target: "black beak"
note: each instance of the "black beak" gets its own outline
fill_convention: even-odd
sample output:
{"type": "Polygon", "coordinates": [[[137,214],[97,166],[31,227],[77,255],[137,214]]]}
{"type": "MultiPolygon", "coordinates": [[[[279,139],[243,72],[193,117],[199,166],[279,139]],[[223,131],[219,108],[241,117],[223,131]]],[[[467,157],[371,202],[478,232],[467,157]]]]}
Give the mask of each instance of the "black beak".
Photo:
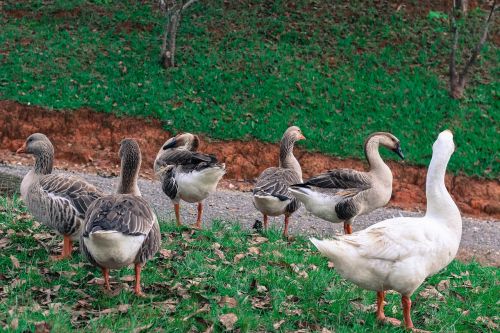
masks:
{"type": "Polygon", "coordinates": [[[173,138],[171,142],[163,147],[163,151],[164,150],[175,147],[177,142],[176,138],[173,138]]]}
{"type": "Polygon", "coordinates": [[[405,158],[403,153],[399,144],[398,145],[393,151],[400,157],[400,158],[404,160],[404,158],[405,158]]]}

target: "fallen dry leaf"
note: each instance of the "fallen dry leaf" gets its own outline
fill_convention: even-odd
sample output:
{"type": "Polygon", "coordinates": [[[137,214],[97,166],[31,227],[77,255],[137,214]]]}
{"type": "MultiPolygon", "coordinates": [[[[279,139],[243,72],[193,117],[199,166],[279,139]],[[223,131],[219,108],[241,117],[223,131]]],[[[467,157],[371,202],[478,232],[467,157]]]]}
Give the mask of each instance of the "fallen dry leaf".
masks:
{"type": "Polygon", "coordinates": [[[150,324],[135,328],[133,332],[134,333],[139,333],[146,330],[149,330],[153,324],[152,323],[150,324]]]}
{"type": "Polygon", "coordinates": [[[163,258],[170,259],[173,257],[173,253],[172,250],[165,249],[161,249],[159,252],[163,258]]]}
{"type": "Polygon", "coordinates": [[[5,247],[10,243],[10,239],[6,238],[1,238],[0,241],[0,249],[4,248],[5,247]]]}
{"type": "Polygon", "coordinates": [[[271,308],[271,302],[270,297],[266,295],[266,296],[253,297],[251,302],[253,307],[255,308],[262,309],[267,309],[271,308]]]}
{"type": "Polygon", "coordinates": [[[276,330],[278,330],[285,321],[286,320],[281,320],[273,324],[273,328],[276,330]]]}
{"type": "Polygon", "coordinates": [[[16,269],[20,268],[20,264],[18,259],[15,256],[11,255],[10,254],[10,258],[12,263],[15,269],[16,267],[16,269]]]}
{"type": "Polygon", "coordinates": [[[236,255],[235,256],[233,260],[234,263],[238,263],[239,261],[245,257],[245,254],[241,253],[236,255]]]}
{"type": "Polygon", "coordinates": [[[225,306],[232,308],[236,307],[238,303],[237,300],[231,297],[225,296],[224,295],[218,303],[220,307],[225,306]]]}
{"type": "Polygon", "coordinates": [[[479,316],[481,317],[477,317],[475,322],[478,323],[480,323],[487,326],[489,329],[496,330],[499,328],[499,325],[494,322],[491,318],[484,316],[479,316]]]}
{"type": "Polygon", "coordinates": [[[19,325],[19,321],[17,317],[15,318],[13,318],[10,323],[10,327],[14,330],[17,330],[19,325]]]}
{"type": "Polygon", "coordinates": [[[442,280],[438,283],[437,288],[438,291],[443,291],[449,288],[450,286],[450,281],[448,280],[442,280]]]}
{"type": "Polygon", "coordinates": [[[191,318],[195,316],[200,313],[204,312],[208,312],[210,310],[210,306],[208,303],[194,312],[187,316],[182,319],[184,321],[186,321],[191,318]]]}
{"type": "Polygon", "coordinates": [[[225,258],[225,255],[224,254],[221,250],[217,249],[214,249],[215,254],[222,260],[226,259],[225,258]]]}
{"type": "Polygon", "coordinates": [[[430,298],[434,298],[444,302],[445,298],[439,291],[438,291],[432,286],[428,286],[418,294],[420,296],[427,299],[430,298]]]}
{"type": "Polygon", "coordinates": [[[265,237],[259,236],[255,236],[257,237],[254,237],[250,243],[254,245],[262,244],[263,243],[268,241],[269,240],[265,237]]]}
{"type": "Polygon", "coordinates": [[[51,326],[47,323],[43,321],[41,322],[36,322],[35,325],[35,333],[50,333],[51,329],[51,326]]]}
{"type": "Polygon", "coordinates": [[[126,282],[130,282],[135,281],[135,276],[131,275],[128,275],[121,277],[120,280],[126,282]]]}
{"type": "Polygon", "coordinates": [[[350,302],[353,307],[354,308],[361,311],[366,312],[372,312],[376,309],[376,305],[374,304],[369,305],[365,305],[359,302],[356,302],[352,301],[350,302]]]}
{"type": "Polygon", "coordinates": [[[118,311],[121,313],[126,313],[130,307],[130,305],[128,304],[120,304],[118,307],[118,311]]]}
{"type": "Polygon", "coordinates": [[[327,266],[328,264],[328,268],[334,268],[335,267],[333,262],[329,261],[328,262],[327,266]]]}
{"type": "Polygon", "coordinates": [[[238,318],[234,313],[226,313],[228,314],[221,315],[219,318],[219,319],[221,323],[227,330],[231,330],[234,328],[234,324],[237,322],[238,318]]]}
{"type": "Polygon", "coordinates": [[[260,253],[260,249],[256,247],[249,247],[248,249],[248,253],[251,254],[259,255],[260,253]]]}

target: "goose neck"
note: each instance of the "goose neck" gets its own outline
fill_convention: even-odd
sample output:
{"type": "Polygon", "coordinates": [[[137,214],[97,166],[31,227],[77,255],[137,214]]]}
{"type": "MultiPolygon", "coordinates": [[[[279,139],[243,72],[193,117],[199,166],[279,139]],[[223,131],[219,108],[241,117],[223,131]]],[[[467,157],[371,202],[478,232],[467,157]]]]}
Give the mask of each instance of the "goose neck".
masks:
{"type": "Polygon", "coordinates": [[[119,183],[117,193],[120,194],[132,194],[140,196],[141,194],[137,184],[141,161],[135,157],[131,156],[123,156],[121,164],[121,169],[119,183]]]}
{"type": "Polygon", "coordinates": [[[461,219],[459,210],[448,191],[445,185],[445,179],[446,169],[450,156],[445,156],[438,154],[433,154],[428,170],[426,178],[426,189],[427,209],[426,216],[438,218],[446,223],[451,227],[456,227],[457,222],[461,224],[461,219]]]}
{"type": "Polygon", "coordinates": [[[371,171],[378,173],[382,172],[383,173],[387,173],[387,170],[390,174],[390,170],[389,168],[382,159],[380,155],[379,148],[379,141],[376,136],[366,142],[364,149],[366,158],[368,162],[371,171]]]}
{"type": "Polygon", "coordinates": [[[53,153],[54,152],[49,149],[44,149],[35,155],[35,165],[34,169],[35,175],[44,175],[51,174],[53,167],[53,153]]]}
{"type": "Polygon", "coordinates": [[[281,141],[280,146],[280,150],[279,167],[283,168],[290,169],[296,172],[300,179],[302,179],[302,171],[300,165],[298,161],[294,156],[293,152],[295,141],[290,138],[285,136],[281,141]]]}

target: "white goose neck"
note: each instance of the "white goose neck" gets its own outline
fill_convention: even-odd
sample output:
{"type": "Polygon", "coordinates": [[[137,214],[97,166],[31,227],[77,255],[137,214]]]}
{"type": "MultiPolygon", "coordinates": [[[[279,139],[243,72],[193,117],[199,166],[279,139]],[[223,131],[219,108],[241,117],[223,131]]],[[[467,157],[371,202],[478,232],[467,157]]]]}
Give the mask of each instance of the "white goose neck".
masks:
{"type": "Polygon", "coordinates": [[[459,210],[448,191],[445,185],[445,180],[446,168],[451,155],[438,149],[439,150],[433,152],[432,158],[428,170],[426,180],[426,192],[427,206],[426,217],[434,218],[444,223],[453,229],[459,229],[461,234],[461,226],[462,222],[459,210]]]}

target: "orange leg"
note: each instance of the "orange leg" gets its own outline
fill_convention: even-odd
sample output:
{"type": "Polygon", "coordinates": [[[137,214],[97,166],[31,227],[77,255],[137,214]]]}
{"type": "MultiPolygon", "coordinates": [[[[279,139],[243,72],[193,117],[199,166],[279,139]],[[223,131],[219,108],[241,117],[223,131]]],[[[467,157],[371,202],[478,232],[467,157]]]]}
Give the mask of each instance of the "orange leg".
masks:
{"type": "Polygon", "coordinates": [[[136,263],[135,266],[135,285],[134,290],[136,295],[139,296],[145,296],[145,294],[141,291],[140,280],[142,266],[138,263],[136,263]]]}
{"type": "Polygon", "coordinates": [[[203,208],[203,204],[204,203],[200,202],[198,204],[198,214],[195,226],[196,229],[202,229],[202,220],[203,208]]]}
{"type": "Polygon", "coordinates": [[[347,234],[352,234],[352,228],[351,224],[350,224],[346,222],[344,222],[344,233],[347,234]]]}
{"type": "Polygon", "coordinates": [[[402,299],[402,303],[404,320],[405,327],[408,329],[412,329],[415,327],[414,326],[411,319],[411,301],[409,297],[407,296],[402,296],[401,301],[402,299]]]}
{"type": "Polygon", "coordinates": [[[263,222],[264,230],[266,230],[267,232],[268,226],[268,215],[265,215],[264,213],[263,218],[263,222]]]}
{"type": "Polygon", "coordinates": [[[287,215],[285,215],[284,226],[283,233],[283,237],[288,237],[288,230],[289,220],[289,216],[287,215]]]}
{"type": "Polygon", "coordinates": [[[180,205],[181,204],[178,203],[174,204],[174,209],[176,218],[177,226],[181,226],[182,225],[180,217],[180,205]]]}
{"type": "Polygon", "coordinates": [[[382,322],[386,322],[396,326],[398,326],[402,323],[400,321],[394,318],[390,318],[385,316],[384,311],[384,307],[385,291],[378,291],[377,294],[377,309],[376,314],[377,320],[381,321],[382,322]]]}
{"type": "Polygon", "coordinates": [[[64,235],[63,238],[63,246],[61,255],[57,256],[51,256],[51,259],[54,260],[62,260],[67,258],[71,258],[72,254],[73,243],[69,235],[64,235]]]}
{"type": "Polygon", "coordinates": [[[102,267],[101,269],[104,277],[106,290],[110,291],[109,274],[109,268],[106,268],[102,267]]]}

